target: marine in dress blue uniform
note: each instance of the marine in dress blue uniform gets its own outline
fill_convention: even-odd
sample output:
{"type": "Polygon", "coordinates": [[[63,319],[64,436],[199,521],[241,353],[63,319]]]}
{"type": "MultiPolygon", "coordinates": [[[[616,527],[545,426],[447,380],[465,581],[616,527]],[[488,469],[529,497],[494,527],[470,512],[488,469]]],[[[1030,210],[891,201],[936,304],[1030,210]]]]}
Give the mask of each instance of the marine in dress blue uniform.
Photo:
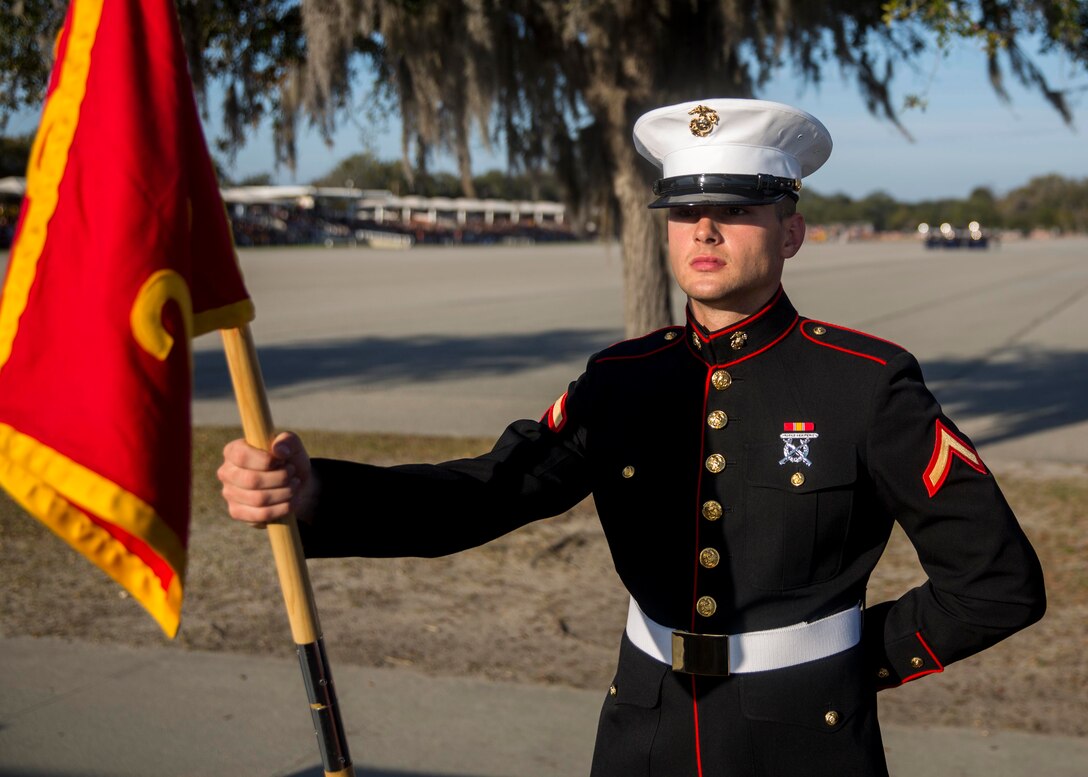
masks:
{"type": "MultiPolygon", "coordinates": [[[[618,574],[632,597],[615,677],[604,699],[592,768],[594,777],[887,774],[876,713],[876,692],[937,672],[1038,620],[1045,607],[1040,564],[993,477],[966,435],[940,410],[910,352],[876,337],[800,315],[780,286],[758,310],[717,332],[704,328],[689,305],[686,322],[615,345],[591,357],[584,372],[538,421],[515,421],[486,456],[438,464],[380,467],[335,460],[313,459],[313,477],[320,486],[312,522],[300,524],[306,556],[440,556],[484,543],[531,521],[562,513],[592,493],[618,574]],[[929,580],[892,602],[866,602],[866,584],[897,521],[916,548],[929,580]],[[412,511],[407,501],[420,493],[441,510],[412,511]]],[[[652,206],[674,209],[773,205],[796,195],[802,177],[821,165],[832,149],[827,131],[814,117],[788,106],[749,100],[708,100],[654,110],[635,125],[638,149],[664,169],[652,206]]]]}

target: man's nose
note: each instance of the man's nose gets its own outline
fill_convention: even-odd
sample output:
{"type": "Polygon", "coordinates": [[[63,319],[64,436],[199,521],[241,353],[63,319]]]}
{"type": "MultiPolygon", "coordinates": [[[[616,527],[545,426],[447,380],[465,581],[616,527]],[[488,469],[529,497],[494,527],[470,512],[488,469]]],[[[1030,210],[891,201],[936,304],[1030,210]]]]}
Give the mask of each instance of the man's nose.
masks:
{"type": "Polygon", "coordinates": [[[696,224],[695,236],[697,240],[701,242],[714,244],[720,240],[721,236],[716,224],[709,216],[703,216],[696,224]]]}

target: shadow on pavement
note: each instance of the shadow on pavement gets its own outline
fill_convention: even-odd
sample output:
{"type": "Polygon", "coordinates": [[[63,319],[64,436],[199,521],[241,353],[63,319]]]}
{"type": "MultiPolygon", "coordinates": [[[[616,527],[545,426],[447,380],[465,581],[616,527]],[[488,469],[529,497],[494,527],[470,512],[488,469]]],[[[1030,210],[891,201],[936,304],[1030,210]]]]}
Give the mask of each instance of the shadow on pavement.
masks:
{"type": "MultiPolygon", "coordinates": [[[[258,345],[262,373],[269,390],[281,390],[300,385],[312,386],[316,382],[340,386],[368,387],[471,377],[507,375],[572,359],[585,360],[593,353],[622,338],[622,333],[610,330],[552,330],[538,333],[466,337],[437,335],[400,338],[371,337],[263,346],[258,345]]],[[[195,382],[194,396],[202,400],[233,396],[223,352],[215,350],[194,352],[195,382]]]]}
{"type": "Polygon", "coordinates": [[[1049,351],[1018,347],[1001,353],[1000,359],[936,360],[923,363],[922,367],[929,386],[950,417],[957,421],[967,417],[996,416],[988,432],[973,435],[975,444],[984,445],[1072,425],[1088,420],[1088,404],[1083,400],[1088,394],[1088,352],[1049,351]]]}

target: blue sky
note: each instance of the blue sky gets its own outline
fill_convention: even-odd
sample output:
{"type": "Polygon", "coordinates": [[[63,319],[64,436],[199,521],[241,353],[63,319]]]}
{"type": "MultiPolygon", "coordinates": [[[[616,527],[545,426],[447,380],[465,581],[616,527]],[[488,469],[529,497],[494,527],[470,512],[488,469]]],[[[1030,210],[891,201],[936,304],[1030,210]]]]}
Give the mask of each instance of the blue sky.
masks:
{"type": "MultiPolygon", "coordinates": [[[[805,181],[808,187],[823,194],[844,193],[856,199],[880,189],[903,201],[966,196],[975,186],[988,186],[1000,195],[1029,181],[1033,176],[1055,173],[1071,178],[1088,178],[1088,150],[1084,147],[1088,130],[1088,71],[1075,69],[1065,57],[1051,57],[1043,61],[1053,88],[1071,90],[1069,99],[1074,111],[1074,128],[1069,128],[1043,98],[1007,78],[1011,104],[1002,103],[988,84],[982,55],[962,43],[950,55],[931,54],[913,69],[901,67],[894,86],[897,106],[911,93],[926,100],[927,108],[904,111],[902,121],[915,140],[909,142],[895,127],[868,114],[855,86],[830,71],[821,87],[800,88],[789,72],[783,72],[757,97],[794,104],[816,115],[829,128],[835,147],[829,163],[805,181]]],[[[268,172],[277,183],[305,183],[331,170],[340,159],[365,149],[386,160],[399,156],[399,124],[391,118],[382,126],[368,125],[362,120],[344,123],[329,149],[313,131],[300,132],[297,170],[275,169],[271,138],[267,126],[260,127],[227,169],[235,179],[268,172]]],[[[477,172],[503,167],[503,153],[489,154],[478,148],[473,164],[477,172]]],[[[24,132],[35,124],[37,115],[20,117],[8,129],[24,132]]],[[[436,159],[433,168],[453,170],[452,159],[436,159]]],[[[205,131],[211,138],[219,132],[215,115],[205,131]]]]}

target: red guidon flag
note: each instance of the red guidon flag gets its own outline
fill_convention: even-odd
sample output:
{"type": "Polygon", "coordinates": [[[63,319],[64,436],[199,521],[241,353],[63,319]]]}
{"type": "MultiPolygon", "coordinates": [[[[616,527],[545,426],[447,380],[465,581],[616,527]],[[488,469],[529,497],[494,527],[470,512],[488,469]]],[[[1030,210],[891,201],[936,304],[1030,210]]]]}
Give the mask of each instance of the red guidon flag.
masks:
{"type": "Polygon", "coordinates": [[[191,337],[214,329],[239,326],[252,319],[254,313],[238,268],[226,215],[198,119],[174,5],[170,0],[72,0],[57,43],[56,62],[28,168],[26,195],[0,301],[0,482],[21,505],[127,589],[172,637],[178,629],[187,556],[191,460],[191,337]]]}

